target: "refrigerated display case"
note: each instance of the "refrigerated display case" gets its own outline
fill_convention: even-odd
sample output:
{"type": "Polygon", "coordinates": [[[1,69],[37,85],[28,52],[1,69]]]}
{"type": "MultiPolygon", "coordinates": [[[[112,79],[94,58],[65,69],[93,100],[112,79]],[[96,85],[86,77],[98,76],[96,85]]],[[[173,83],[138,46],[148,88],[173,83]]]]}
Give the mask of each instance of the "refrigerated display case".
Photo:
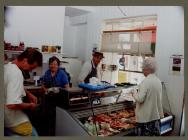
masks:
{"type": "MultiPolygon", "coordinates": [[[[82,106],[74,104],[74,107],[70,107],[73,105],[69,105],[69,109],[65,109],[61,107],[56,107],[56,136],[86,136],[84,135],[93,136],[120,136],[129,135],[134,132],[135,122],[135,115],[134,111],[135,105],[133,101],[123,100],[125,101],[119,100],[122,93],[123,87],[116,87],[98,91],[92,91],[84,90],[82,91],[83,95],[88,95],[89,102],[83,102],[82,106]]],[[[78,95],[69,92],[69,96],[72,100],[74,99],[73,95],[78,95]]]]}
{"type": "Polygon", "coordinates": [[[78,110],[68,110],[70,111],[57,107],[56,110],[56,136],[83,136],[87,135],[94,136],[113,136],[117,135],[122,136],[127,135],[134,132],[134,126],[135,122],[133,107],[132,103],[129,101],[125,103],[119,103],[111,105],[102,105],[95,107],[92,108],[94,109],[88,108],[81,108],[78,110]],[[124,117],[126,116],[127,118],[124,117]]]}
{"type": "MultiPolygon", "coordinates": [[[[76,96],[78,104],[74,103],[74,105],[70,104],[68,108],[64,108],[60,106],[56,106],[56,126],[55,135],[58,136],[135,136],[136,125],[135,114],[135,104],[134,100],[130,100],[130,98],[126,98],[127,94],[131,89],[136,87],[135,85],[128,87],[121,87],[111,88],[103,90],[95,91],[82,90],[79,94],[72,93],[69,91],[68,93],[72,100],[74,100],[74,95],[79,95],[76,96]],[[84,95],[85,98],[90,99],[81,104],[78,100],[80,95],[84,95]],[[123,97],[124,101],[121,97],[123,97]]],[[[174,122],[174,116],[171,112],[167,102],[166,104],[163,103],[164,107],[165,117],[161,121],[161,135],[164,135],[169,132],[173,130],[174,122]]],[[[165,101],[166,103],[167,97],[163,86],[163,94],[163,98],[163,102],[165,101]]]]}

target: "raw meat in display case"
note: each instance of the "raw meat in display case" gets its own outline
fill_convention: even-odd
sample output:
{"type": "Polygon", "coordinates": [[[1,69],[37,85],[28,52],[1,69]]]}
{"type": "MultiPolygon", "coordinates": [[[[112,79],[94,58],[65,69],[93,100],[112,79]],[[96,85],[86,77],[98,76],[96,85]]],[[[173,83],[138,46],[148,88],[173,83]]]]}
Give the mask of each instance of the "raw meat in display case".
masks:
{"type": "MultiPolygon", "coordinates": [[[[125,130],[130,129],[135,127],[135,121],[131,120],[130,117],[135,117],[135,115],[133,114],[129,114],[129,111],[125,110],[121,110],[108,114],[100,114],[93,117],[94,122],[97,124],[99,124],[99,129],[98,134],[99,136],[103,136],[103,131],[105,134],[104,134],[105,136],[112,135],[119,133],[124,129],[125,130]],[[106,132],[108,131],[110,133],[105,133],[106,132]],[[125,115],[122,115],[123,114],[125,115]]],[[[130,109],[128,110],[132,110],[134,109],[130,109]]]]}
{"type": "Polygon", "coordinates": [[[114,136],[118,135],[123,136],[128,134],[134,132],[135,122],[134,106],[133,102],[129,101],[124,102],[110,105],[111,110],[109,112],[109,105],[98,105],[94,107],[93,106],[93,110],[90,108],[71,111],[71,110],[67,111],[62,109],[57,109],[60,111],[55,112],[58,114],[55,116],[60,116],[56,119],[56,123],[58,126],[60,121],[65,122],[59,118],[65,119],[65,113],[66,115],[67,116],[69,116],[66,121],[71,120],[69,124],[70,129],[76,126],[70,126],[72,124],[76,122],[77,128],[78,129],[74,131],[70,130],[68,133],[68,128],[63,125],[67,125],[62,123],[62,124],[61,128],[56,128],[56,135],[67,136],[73,136],[78,135],[76,136],[81,136],[84,134],[78,134],[78,132],[83,131],[81,132],[85,131],[84,135],[97,136],[114,136]],[[64,113],[62,114],[61,110],[63,110],[64,113]],[[64,131],[63,128],[67,128],[64,131]],[[73,123],[72,121],[73,119],[74,121],[73,123]]]}

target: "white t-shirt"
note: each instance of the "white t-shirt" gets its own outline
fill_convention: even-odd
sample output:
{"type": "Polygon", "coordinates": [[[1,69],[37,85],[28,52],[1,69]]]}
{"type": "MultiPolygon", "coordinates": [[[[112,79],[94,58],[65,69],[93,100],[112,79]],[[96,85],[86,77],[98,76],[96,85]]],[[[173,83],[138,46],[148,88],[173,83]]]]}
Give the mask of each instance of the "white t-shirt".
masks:
{"type": "MultiPolygon", "coordinates": [[[[92,63],[94,68],[95,68],[95,64],[94,66],[93,61],[90,60],[90,61],[85,62],[82,67],[80,74],[78,78],[79,81],[84,81],[88,74],[91,72],[92,68],[91,61],[92,63]]],[[[100,63],[97,67],[97,78],[100,79],[100,63]]]]}
{"type": "Polygon", "coordinates": [[[27,116],[24,112],[20,110],[16,110],[8,109],[6,106],[6,105],[11,104],[18,104],[22,103],[22,97],[26,95],[23,84],[23,76],[21,71],[17,66],[17,65],[11,63],[7,63],[9,64],[4,65],[4,86],[5,100],[5,104],[4,108],[5,114],[4,118],[5,120],[5,127],[12,127],[25,122],[28,122],[29,120],[27,116]]]}

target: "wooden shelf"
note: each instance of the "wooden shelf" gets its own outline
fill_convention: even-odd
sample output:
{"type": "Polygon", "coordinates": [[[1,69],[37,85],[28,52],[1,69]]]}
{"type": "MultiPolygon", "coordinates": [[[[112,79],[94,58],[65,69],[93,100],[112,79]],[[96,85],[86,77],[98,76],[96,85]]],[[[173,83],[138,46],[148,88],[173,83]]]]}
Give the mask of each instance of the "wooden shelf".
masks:
{"type": "MultiPolygon", "coordinates": [[[[46,54],[59,55],[64,55],[62,53],[50,52],[41,52],[42,54],[46,54]]],[[[11,50],[4,50],[4,52],[16,53],[20,53],[24,51],[11,50]]]]}
{"type": "Polygon", "coordinates": [[[142,71],[138,71],[128,70],[119,69],[119,71],[129,72],[140,73],[144,73],[142,71]]]}
{"type": "Polygon", "coordinates": [[[20,53],[24,51],[11,50],[4,50],[4,52],[16,53],[20,53]]]}
{"type": "Polygon", "coordinates": [[[40,52],[43,54],[47,54],[60,55],[64,55],[62,53],[52,52],[40,52]]]}

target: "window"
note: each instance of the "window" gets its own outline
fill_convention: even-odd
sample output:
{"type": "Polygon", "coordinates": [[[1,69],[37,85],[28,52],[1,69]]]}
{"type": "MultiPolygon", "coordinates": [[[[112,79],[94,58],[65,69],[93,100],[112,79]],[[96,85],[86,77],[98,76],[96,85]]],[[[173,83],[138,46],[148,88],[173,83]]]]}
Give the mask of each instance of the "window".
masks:
{"type": "Polygon", "coordinates": [[[105,25],[101,36],[101,51],[108,53],[116,53],[117,55],[116,59],[117,61],[116,63],[118,67],[118,78],[117,78],[119,83],[124,82],[136,83],[139,84],[142,80],[144,77],[142,73],[142,63],[144,58],[149,56],[154,58],[155,54],[156,32],[156,24],[157,18],[154,14],[154,16],[144,16],[131,18],[117,19],[106,20],[104,21],[105,25]]]}

